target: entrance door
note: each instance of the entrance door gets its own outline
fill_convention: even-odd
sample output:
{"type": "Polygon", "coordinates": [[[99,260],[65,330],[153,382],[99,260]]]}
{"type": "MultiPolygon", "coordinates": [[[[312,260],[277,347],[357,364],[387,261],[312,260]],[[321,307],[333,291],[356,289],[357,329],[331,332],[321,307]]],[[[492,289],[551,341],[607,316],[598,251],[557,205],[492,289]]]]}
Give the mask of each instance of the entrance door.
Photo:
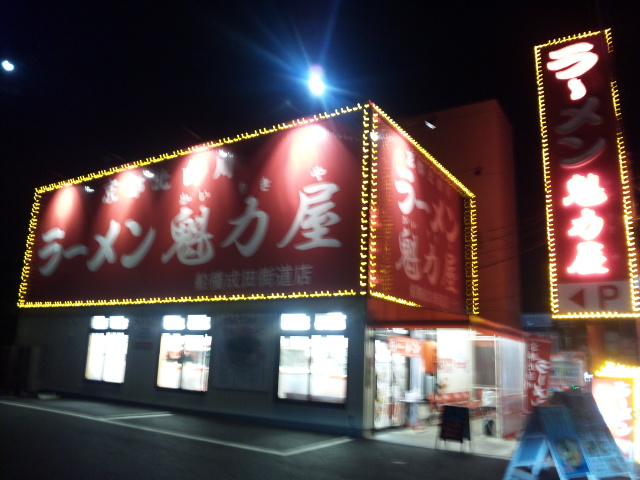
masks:
{"type": "Polygon", "coordinates": [[[375,369],[376,383],[374,413],[374,428],[378,429],[391,427],[402,426],[406,423],[403,403],[401,402],[408,387],[408,359],[400,355],[391,353],[386,339],[375,339],[375,369]]]}

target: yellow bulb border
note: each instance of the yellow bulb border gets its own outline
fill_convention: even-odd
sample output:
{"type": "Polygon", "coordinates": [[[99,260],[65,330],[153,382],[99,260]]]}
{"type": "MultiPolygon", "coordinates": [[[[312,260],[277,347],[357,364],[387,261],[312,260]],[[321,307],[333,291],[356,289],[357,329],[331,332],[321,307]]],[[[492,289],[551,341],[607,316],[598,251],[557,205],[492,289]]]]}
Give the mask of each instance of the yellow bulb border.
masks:
{"type": "Polygon", "coordinates": [[[241,301],[351,296],[358,297],[370,295],[404,305],[420,307],[417,303],[374,292],[371,287],[376,274],[376,258],[369,248],[376,245],[376,228],[371,227],[371,219],[375,220],[377,209],[377,143],[370,138],[376,127],[373,116],[382,116],[389,123],[429,160],[432,165],[442,173],[452,186],[464,196],[466,294],[468,314],[478,314],[477,231],[475,197],[463,184],[452,175],[383,111],[371,102],[362,105],[337,109],[332,112],[320,114],[230,137],[130,163],[44,186],[35,188],[18,296],[18,308],[29,308],[72,307],[207,302],[241,301]],[[41,198],[44,193],[69,186],[83,183],[132,169],[147,166],[193,153],[204,148],[214,148],[320,121],[356,111],[362,111],[361,197],[359,263],[359,289],[265,294],[136,298],[39,302],[26,301],[29,282],[31,264],[41,198]]]}
{"type": "MultiPolygon", "coordinates": [[[[479,311],[479,303],[477,241],[477,221],[475,195],[445,168],[426,150],[420,145],[401,127],[382,110],[376,105],[372,103],[373,115],[373,132],[377,127],[376,116],[382,117],[415,148],[424,156],[419,159],[440,172],[452,187],[463,196],[464,219],[465,271],[465,292],[467,315],[477,315],[479,311]]],[[[369,289],[371,295],[408,306],[422,306],[410,300],[396,298],[374,290],[377,283],[377,266],[375,253],[377,245],[378,230],[377,226],[378,210],[378,186],[377,179],[378,167],[377,144],[374,140],[371,151],[372,172],[371,183],[371,215],[370,230],[371,248],[369,252],[369,289]]]]}
{"type": "Polygon", "coordinates": [[[628,256],[628,282],[630,287],[631,301],[631,312],[600,311],[594,312],[572,312],[560,313],[558,287],[556,245],[553,212],[553,194],[551,186],[548,128],[547,124],[544,92],[541,50],[546,47],[597,35],[604,34],[609,54],[613,51],[611,29],[583,33],[554,40],[535,47],[534,52],[536,63],[536,73],[540,127],[542,140],[542,151],[545,197],[545,205],[547,225],[547,240],[549,256],[550,304],[552,318],[557,319],[628,318],[637,318],[640,313],[640,292],[636,280],[638,273],[637,254],[635,236],[633,228],[633,212],[630,175],[623,134],[621,128],[620,100],[617,85],[613,79],[610,83],[611,94],[616,120],[616,134],[619,172],[622,189],[625,234],[628,256]]]}

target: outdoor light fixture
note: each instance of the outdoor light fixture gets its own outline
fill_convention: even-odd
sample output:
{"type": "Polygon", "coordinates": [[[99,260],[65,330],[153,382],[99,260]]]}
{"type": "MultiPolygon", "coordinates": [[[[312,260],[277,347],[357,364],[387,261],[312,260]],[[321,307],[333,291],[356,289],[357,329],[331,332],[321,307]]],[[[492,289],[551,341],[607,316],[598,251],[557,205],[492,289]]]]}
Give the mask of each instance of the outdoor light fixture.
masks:
{"type": "Polygon", "coordinates": [[[310,90],[314,95],[319,96],[323,93],[326,87],[322,77],[323,77],[323,71],[321,67],[317,66],[313,66],[310,71],[310,74],[308,82],[308,86],[310,90]]]}
{"type": "Polygon", "coordinates": [[[8,72],[9,72],[13,71],[15,67],[13,63],[12,63],[8,60],[3,60],[1,64],[3,69],[8,72]]]}

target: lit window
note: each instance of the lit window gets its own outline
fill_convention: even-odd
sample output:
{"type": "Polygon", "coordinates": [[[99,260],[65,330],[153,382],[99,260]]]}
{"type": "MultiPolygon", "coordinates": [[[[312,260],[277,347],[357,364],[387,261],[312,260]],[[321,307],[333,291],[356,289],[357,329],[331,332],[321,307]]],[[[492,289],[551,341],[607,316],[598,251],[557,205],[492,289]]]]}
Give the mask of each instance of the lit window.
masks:
{"type": "Polygon", "coordinates": [[[207,391],[208,387],[209,366],[212,337],[208,334],[211,327],[211,318],[205,315],[190,315],[186,318],[176,315],[168,315],[163,318],[163,327],[165,331],[161,337],[157,381],[157,386],[164,388],[179,389],[195,391],[207,391]]]}
{"type": "Polygon", "coordinates": [[[85,373],[85,378],[89,380],[117,383],[123,383],[125,375],[127,350],[129,337],[127,332],[129,320],[121,316],[108,317],[102,316],[94,316],[91,320],[91,331],[89,335],[85,373]]]}
{"type": "Polygon", "coordinates": [[[211,318],[205,315],[189,315],[187,319],[187,330],[210,330],[211,326],[211,318]]]}
{"type": "Polygon", "coordinates": [[[109,328],[109,320],[107,317],[103,316],[93,316],[91,322],[91,328],[93,329],[100,330],[104,330],[108,328],[109,328]]]}
{"type": "Polygon", "coordinates": [[[109,318],[109,328],[113,330],[124,330],[128,329],[129,321],[126,317],[120,316],[113,316],[109,318]]]}
{"type": "Polygon", "coordinates": [[[311,326],[311,319],[308,315],[304,314],[281,314],[281,330],[305,331],[309,330],[311,326]]]}
{"type": "Polygon", "coordinates": [[[303,314],[282,314],[281,319],[280,356],[278,386],[278,397],[282,399],[344,404],[346,397],[347,373],[348,339],[344,332],[346,328],[346,314],[336,313],[315,314],[312,330],[311,325],[311,317],[303,314]]]}
{"type": "Polygon", "coordinates": [[[337,312],[330,312],[332,313],[320,314],[316,314],[315,319],[314,326],[316,330],[346,330],[346,317],[343,313],[337,312]]]}
{"type": "Polygon", "coordinates": [[[165,315],[163,318],[163,330],[185,330],[185,319],[178,315],[165,315]]]}

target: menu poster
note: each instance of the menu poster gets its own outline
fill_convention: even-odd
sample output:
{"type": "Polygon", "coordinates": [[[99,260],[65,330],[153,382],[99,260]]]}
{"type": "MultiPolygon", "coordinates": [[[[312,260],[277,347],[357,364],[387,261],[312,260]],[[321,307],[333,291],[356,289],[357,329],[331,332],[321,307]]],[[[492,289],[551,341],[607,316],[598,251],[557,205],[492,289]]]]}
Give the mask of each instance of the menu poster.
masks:
{"type": "Polygon", "coordinates": [[[273,364],[274,342],[269,327],[274,324],[271,314],[231,314],[218,317],[214,323],[213,350],[213,361],[211,366],[214,373],[212,381],[212,385],[217,388],[225,388],[238,390],[261,391],[268,392],[272,377],[269,374],[269,367],[273,364]]]}
{"type": "Polygon", "coordinates": [[[593,418],[603,417],[593,410],[595,403],[590,395],[577,394],[583,396],[572,396],[568,398],[553,397],[552,401],[554,405],[534,408],[521,439],[520,443],[509,464],[503,480],[538,479],[541,471],[546,466],[545,461],[549,453],[553,459],[560,480],[571,479],[583,480],[625,479],[634,480],[612,438],[606,440],[606,430],[602,429],[593,418]],[[587,397],[591,397],[592,406],[587,397]]]}
{"type": "Polygon", "coordinates": [[[574,478],[583,476],[589,472],[589,468],[579,440],[575,430],[568,410],[562,407],[549,407],[539,409],[538,413],[540,416],[549,444],[550,450],[556,464],[558,471],[562,470],[567,478],[574,478]]]}
{"type": "Polygon", "coordinates": [[[545,465],[546,454],[550,453],[554,461],[560,480],[571,479],[583,479],[592,478],[580,444],[567,409],[561,406],[534,407],[534,408],[520,441],[519,447],[514,454],[505,474],[502,480],[514,480],[523,478],[536,479],[545,465]]]}
{"type": "Polygon", "coordinates": [[[598,478],[607,478],[613,475],[628,473],[629,468],[604,419],[592,395],[587,393],[575,392],[556,392],[551,400],[551,404],[564,405],[568,410],[592,473],[598,478]]]}

